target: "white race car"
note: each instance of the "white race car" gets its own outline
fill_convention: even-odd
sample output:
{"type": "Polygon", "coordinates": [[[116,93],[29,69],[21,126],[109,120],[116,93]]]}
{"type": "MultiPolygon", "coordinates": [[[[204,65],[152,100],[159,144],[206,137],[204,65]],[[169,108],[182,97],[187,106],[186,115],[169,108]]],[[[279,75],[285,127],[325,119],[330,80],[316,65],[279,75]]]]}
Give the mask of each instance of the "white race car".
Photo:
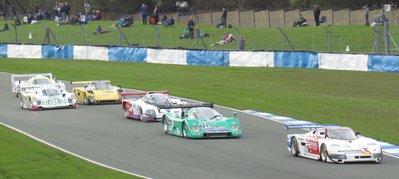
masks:
{"type": "Polygon", "coordinates": [[[125,111],[125,117],[127,118],[138,119],[145,122],[150,121],[160,121],[163,116],[165,112],[169,112],[172,111],[180,114],[182,109],[160,109],[157,107],[161,105],[174,104],[186,104],[186,102],[176,98],[173,98],[168,95],[168,91],[153,91],[151,92],[125,92],[121,93],[123,110],[125,111]],[[128,96],[140,96],[137,98],[128,98],[128,96]]]}
{"type": "Polygon", "coordinates": [[[351,128],[332,125],[314,125],[311,124],[307,125],[286,125],[285,128],[288,129],[303,128],[314,129],[304,134],[287,134],[287,146],[292,155],[296,156],[300,156],[312,159],[319,160],[326,162],[340,163],[351,162],[372,162],[381,163],[383,158],[382,150],[379,144],[376,140],[358,135],[351,128]]]}
{"type": "Polygon", "coordinates": [[[50,86],[59,88],[61,90],[65,90],[65,84],[53,78],[51,73],[44,73],[40,74],[12,74],[11,77],[12,93],[18,98],[22,91],[31,92],[32,92],[34,88],[48,87],[50,86]]]}
{"type": "Polygon", "coordinates": [[[29,109],[34,111],[43,109],[64,108],[76,108],[77,106],[76,101],[77,103],[74,93],[70,93],[64,90],[60,90],[59,88],[49,86],[51,87],[41,87],[43,88],[35,87],[27,87],[33,89],[29,91],[23,90],[22,91],[20,95],[20,104],[22,109],[29,109]]]}

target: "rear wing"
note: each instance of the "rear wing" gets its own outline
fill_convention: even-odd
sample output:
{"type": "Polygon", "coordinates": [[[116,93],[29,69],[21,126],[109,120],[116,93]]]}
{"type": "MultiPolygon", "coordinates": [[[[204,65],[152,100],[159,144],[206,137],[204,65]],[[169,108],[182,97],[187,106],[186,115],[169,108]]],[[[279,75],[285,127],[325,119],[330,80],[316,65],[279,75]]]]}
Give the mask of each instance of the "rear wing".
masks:
{"type": "Polygon", "coordinates": [[[121,98],[127,98],[127,96],[143,96],[149,94],[159,93],[164,94],[168,94],[170,93],[166,90],[162,91],[147,91],[131,92],[121,92],[120,94],[121,98]]]}
{"type": "Polygon", "coordinates": [[[185,108],[204,107],[208,107],[213,108],[214,105],[211,103],[189,103],[185,104],[175,104],[159,105],[158,108],[161,109],[165,109],[180,108],[184,109],[185,108]]]}
{"type": "Polygon", "coordinates": [[[12,91],[13,93],[17,93],[19,91],[15,88],[19,85],[21,85],[21,81],[25,81],[28,80],[33,77],[40,76],[44,76],[50,78],[52,81],[52,73],[39,73],[35,74],[12,74],[11,77],[11,81],[12,91]]]}
{"type": "Polygon", "coordinates": [[[318,128],[329,127],[340,126],[336,124],[302,124],[298,125],[294,124],[292,125],[286,125],[285,124],[284,129],[288,130],[291,129],[313,129],[318,128]]]}

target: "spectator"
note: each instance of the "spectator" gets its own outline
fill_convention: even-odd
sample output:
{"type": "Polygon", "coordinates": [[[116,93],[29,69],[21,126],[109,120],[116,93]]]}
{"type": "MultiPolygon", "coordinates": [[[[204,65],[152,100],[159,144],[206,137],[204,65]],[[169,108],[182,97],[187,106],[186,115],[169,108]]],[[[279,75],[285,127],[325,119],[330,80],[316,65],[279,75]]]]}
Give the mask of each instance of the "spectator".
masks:
{"type": "Polygon", "coordinates": [[[151,25],[156,25],[157,24],[154,16],[152,14],[149,19],[150,20],[148,20],[151,25]]]}
{"type": "Polygon", "coordinates": [[[67,2],[64,3],[65,9],[65,16],[67,17],[71,16],[70,15],[71,8],[67,2]]]}
{"type": "Polygon", "coordinates": [[[307,19],[303,17],[301,13],[299,13],[299,18],[293,23],[293,27],[306,26],[308,26],[307,21],[307,19]]]}
{"type": "Polygon", "coordinates": [[[320,24],[320,17],[321,11],[318,5],[316,5],[318,4],[314,5],[314,10],[313,8],[314,15],[316,26],[319,26],[320,24]]]}
{"type": "Polygon", "coordinates": [[[63,3],[59,3],[60,9],[59,13],[60,11],[61,20],[64,20],[62,21],[66,20],[66,15],[65,17],[66,13],[65,15],[66,8],[64,4],[63,3]]]}
{"type": "Polygon", "coordinates": [[[85,16],[88,17],[90,12],[91,12],[91,6],[88,2],[84,2],[85,16]]]}
{"type": "Polygon", "coordinates": [[[187,27],[189,31],[189,35],[192,40],[194,37],[195,22],[194,21],[190,15],[189,20],[187,24],[187,27]]]}
{"type": "Polygon", "coordinates": [[[170,16],[172,17],[169,19],[169,25],[174,25],[175,23],[175,21],[174,16],[170,16]]]}
{"type": "Polygon", "coordinates": [[[98,27],[97,26],[95,33],[94,31],[95,36],[97,34],[101,34],[111,32],[108,30],[102,30],[101,26],[99,24],[98,27]]]}
{"type": "Polygon", "coordinates": [[[365,25],[365,26],[369,26],[369,13],[370,9],[369,4],[367,4],[363,6],[364,11],[365,25]]]}
{"type": "Polygon", "coordinates": [[[235,40],[235,39],[232,33],[230,32],[228,32],[224,35],[223,40],[220,41],[212,44],[210,46],[218,45],[222,45],[227,43],[234,42],[235,40]]]}
{"type": "Polygon", "coordinates": [[[143,24],[144,25],[148,24],[147,23],[148,9],[147,5],[143,3],[141,7],[140,8],[140,12],[143,24]]]}
{"type": "Polygon", "coordinates": [[[217,28],[223,27],[226,28],[227,26],[227,11],[224,7],[222,10],[223,10],[222,13],[221,20],[221,24],[220,22],[217,26],[217,28]]]}
{"type": "Polygon", "coordinates": [[[3,28],[3,29],[0,30],[0,32],[8,31],[9,29],[9,27],[7,23],[6,23],[3,28]]]}
{"type": "Polygon", "coordinates": [[[155,19],[156,25],[159,21],[159,17],[160,13],[159,9],[159,5],[156,5],[154,10],[154,14],[153,14],[155,19]]]}
{"type": "Polygon", "coordinates": [[[182,34],[179,38],[181,39],[185,39],[190,37],[188,28],[184,28],[182,34]]]}
{"type": "Polygon", "coordinates": [[[15,16],[14,21],[14,25],[17,26],[21,25],[21,21],[18,16],[15,16]]]}
{"type": "Polygon", "coordinates": [[[59,17],[60,17],[60,8],[62,7],[60,7],[58,2],[56,2],[54,8],[54,18],[59,17]]]}
{"type": "Polygon", "coordinates": [[[96,14],[96,20],[101,20],[102,18],[102,14],[99,9],[98,11],[97,9],[96,14]]]}
{"type": "Polygon", "coordinates": [[[35,12],[33,13],[38,14],[39,13],[40,7],[36,4],[38,3],[34,3],[34,6],[35,12]]]}

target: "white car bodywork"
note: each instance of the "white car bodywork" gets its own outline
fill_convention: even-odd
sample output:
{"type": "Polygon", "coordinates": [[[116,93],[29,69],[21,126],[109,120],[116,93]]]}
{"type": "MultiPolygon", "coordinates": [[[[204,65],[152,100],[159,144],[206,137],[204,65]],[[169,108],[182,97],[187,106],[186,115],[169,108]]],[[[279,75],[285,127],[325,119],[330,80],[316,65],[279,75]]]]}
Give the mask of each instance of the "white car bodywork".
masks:
{"type": "Polygon", "coordinates": [[[70,93],[64,90],[60,90],[59,88],[52,86],[48,86],[44,87],[27,87],[32,89],[28,91],[24,90],[23,89],[20,95],[20,104],[22,109],[39,110],[43,109],[66,108],[75,108],[77,107],[76,100],[74,93],[70,93]]]}
{"type": "Polygon", "coordinates": [[[146,95],[141,98],[133,99],[131,99],[124,103],[125,115],[125,117],[130,118],[138,119],[144,121],[161,121],[161,119],[164,115],[164,113],[168,111],[169,112],[171,111],[180,114],[182,110],[180,109],[159,109],[158,107],[159,105],[172,104],[186,104],[186,102],[179,99],[170,97],[168,94],[153,92],[148,92],[146,95]]]}
{"type": "Polygon", "coordinates": [[[320,127],[303,134],[287,134],[287,149],[295,156],[300,156],[312,159],[325,161],[326,162],[342,163],[349,162],[373,162],[380,163],[383,157],[382,150],[380,146],[376,140],[358,135],[355,134],[352,129],[345,127],[334,126],[336,127],[320,127]]]}
{"type": "Polygon", "coordinates": [[[11,79],[12,93],[18,98],[22,91],[31,92],[36,88],[48,87],[50,86],[59,88],[61,90],[65,90],[65,84],[53,78],[51,73],[43,73],[39,74],[13,74],[11,75],[11,79]]]}

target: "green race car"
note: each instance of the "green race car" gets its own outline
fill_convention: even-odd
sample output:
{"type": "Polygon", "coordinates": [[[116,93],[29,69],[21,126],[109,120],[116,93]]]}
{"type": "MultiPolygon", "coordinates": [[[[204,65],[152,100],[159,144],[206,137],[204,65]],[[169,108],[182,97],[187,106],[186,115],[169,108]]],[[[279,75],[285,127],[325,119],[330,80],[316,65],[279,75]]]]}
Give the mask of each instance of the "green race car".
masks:
{"type": "Polygon", "coordinates": [[[182,108],[181,113],[171,112],[166,112],[162,119],[163,129],[166,134],[180,136],[184,138],[217,138],[234,137],[236,138],[241,137],[242,133],[239,120],[236,117],[237,113],[234,113],[234,117],[224,117],[219,113],[213,109],[213,104],[205,103],[197,103],[193,104],[167,105],[158,107],[162,109],[182,108]]]}

